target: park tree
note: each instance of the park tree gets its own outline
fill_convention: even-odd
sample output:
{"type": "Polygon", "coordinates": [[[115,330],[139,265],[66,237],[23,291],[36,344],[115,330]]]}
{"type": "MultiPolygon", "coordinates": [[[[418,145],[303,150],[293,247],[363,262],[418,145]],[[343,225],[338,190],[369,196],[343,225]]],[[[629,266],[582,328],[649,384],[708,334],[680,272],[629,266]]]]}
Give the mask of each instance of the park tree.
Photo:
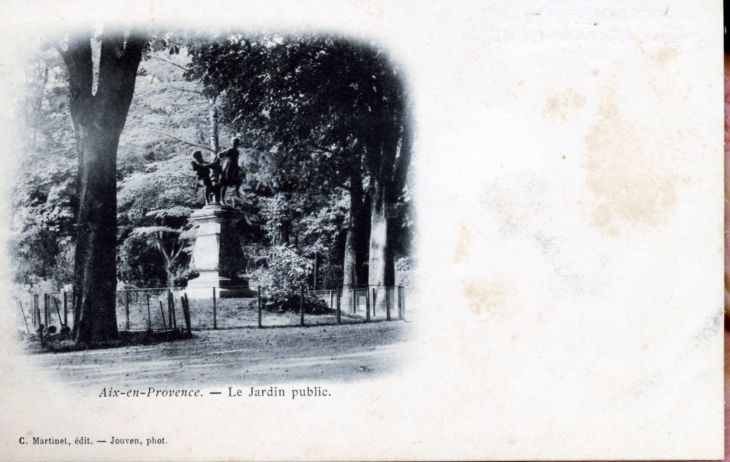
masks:
{"type": "Polygon", "coordinates": [[[74,265],[74,339],[78,342],[108,341],[118,336],[115,310],[117,207],[116,190],[117,168],[117,152],[120,138],[134,93],[137,71],[148,39],[141,32],[107,28],[96,37],[92,28],[79,28],[70,33],[65,41],[52,43],[65,63],[69,87],[69,111],[73,123],[78,161],[77,186],[78,208],[76,222],[76,243],[74,265]],[[97,73],[92,41],[99,44],[97,73]]]}
{"type": "Polygon", "coordinates": [[[73,254],[75,239],[75,220],[77,204],[76,191],[76,175],[77,171],[73,129],[68,114],[68,88],[64,65],[56,51],[48,50],[29,57],[26,66],[25,90],[19,116],[24,120],[22,137],[24,141],[20,148],[19,167],[21,174],[16,176],[12,195],[15,211],[11,225],[12,233],[11,244],[16,283],[24,285],[27,289],[56,290],[72,281],[73,254]]]}
{"type": "MultiPolygon", "coordinates": [[[[133,250],[141,251],[154,250],[165,274],[164,285],[168,287],[174,287],[176,282],[187,272],[194,232],[188,218],[194,209],[195,201],[190,176],[186,173],[190,166],[185,156],[176,156],[171,159],[147,164],[144,170],[132,173],[121,182],[118,198],[119,202],[119,231],[122,248],[123,262],[134,258],[133,250]]],[[[149,286],[142,278],[127,277],[122,272],[121,277],[136,286],[149,286]]]]}

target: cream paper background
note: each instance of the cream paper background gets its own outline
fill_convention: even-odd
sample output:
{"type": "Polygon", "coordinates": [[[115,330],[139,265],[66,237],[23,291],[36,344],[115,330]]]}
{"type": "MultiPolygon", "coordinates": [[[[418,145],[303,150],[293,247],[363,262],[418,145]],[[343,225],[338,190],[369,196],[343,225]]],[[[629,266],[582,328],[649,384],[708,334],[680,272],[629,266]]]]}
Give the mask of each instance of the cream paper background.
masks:
{"type": "MultiPolygon", "coordinates": [[[[419,300],[409,300],[416,327],[405,365],[398,373],[371,381],[326,384],[333,397],[308,401],[213,398],[194,400],[104,400],[69,388],[50,371],[35,369],[4,330],[0,354],[0,459],[196,460],[207,459],[588,459],[593,458],[718,459],[723,457],[722,326],[723,211],[721,1],[658,2],[654,1],[531,1],[307,2],[282,1],[15,2],[3,2],[0,76],[3,164],[13,163],[14,105],[22,88],[22,58],[43,31],[85,20],[137,20],[155,25],[236,26],[252,31],[322,30],[375,40],[385,46],[405,73],[411,92],[416,127],[414,161],[418,215],[419,300]],[[171,443],[164,447],[20,447],[18,437],[27,436],[164,437],[171,443]]],[[[1,316],[8,317],[16,307],[4,306],[1,316]]]]}

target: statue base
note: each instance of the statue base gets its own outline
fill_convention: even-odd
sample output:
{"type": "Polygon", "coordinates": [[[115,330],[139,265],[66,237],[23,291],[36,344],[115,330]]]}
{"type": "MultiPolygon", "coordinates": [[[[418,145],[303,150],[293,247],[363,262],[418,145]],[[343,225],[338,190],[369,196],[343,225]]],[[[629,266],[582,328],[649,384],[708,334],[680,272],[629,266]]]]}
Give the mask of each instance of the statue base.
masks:
{"type": "Polygon", "coordinates": [[[243,261],[243,254],[236,231],[235,225],[242,217],[242,213],[230,207],[221,205],[207,205],[191,215],[191,219],[199,224],[193,252],[193,261],[195,269],[199,272],[199,276],[188,281],[186,292],[190,299],[213,298],[213,288],[218,298],[237,298],[252,297],[255,293],[250,289],[247,281],[238,277],[237,272],[243,261]]]}

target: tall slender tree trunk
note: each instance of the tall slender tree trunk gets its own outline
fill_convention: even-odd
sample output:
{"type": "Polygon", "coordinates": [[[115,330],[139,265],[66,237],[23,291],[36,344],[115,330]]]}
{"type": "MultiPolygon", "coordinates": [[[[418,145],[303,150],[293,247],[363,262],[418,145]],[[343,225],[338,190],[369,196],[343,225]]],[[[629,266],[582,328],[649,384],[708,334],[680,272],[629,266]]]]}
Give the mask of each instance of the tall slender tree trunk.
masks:
{"type": "Polygon", "coordinates": [[[67,48],[56,46],[67,67],[70,88],[69,107],[75,130],[78,155],[78,182],[79,208],[77,219],[77,237],[74,272],[74,290],[76,295],[74,307],[75,321],[73,335],[76,342],[106,342],[118,336],[116,316],[116,239],[117,211],[116,188],[116,160],[119,140],[133,96],[137,70],[145,42],[143,37],[133,33],[126,36],[121,30],[104,30],[99,61],[99,77],[96,94],[92,94],[93,80],[93,65],[90,30],[79,30],[69,36],[67,48]]]}
{"type": "Polygon", "coordinates": [[[359,173],[351,175],[350,184],[350,212],[346,237],[343,267],[343,296],[342,305],[344,310],[352,306],[352,288],[365,285],[367,281],[367,270],[365,266],[368,250],[368,238],[370,229],[369,222],[369,214],[367,197],[362,189],[362,180],[359,173]]]}
{"type": "Polygon", "coordinates": [[[209,100],[209,124],[210,122],[209,131],[211,148],[214,153],[218,153],[220,149],[219,140],[219,120],[215,97],[211,97],[209,100]]]}
{"type": "Polygon", "coordinates": [[[394,284],[394,266],[391,237],[393,232],[389,230],[389,221],[386,215],[387,193],[385,182],[375,178],[371,190],[371,228],[369,246],[368,284],[371,290],[376,289],[376,295],[375,301],[377,310],[385,310],[385,287],[394,284]]]}
{"type": "Polygon", "coordinates": [[[387,287],[395,285],[395,257],[394,248],[396,235],[398,231],[387,215],[387,206],[395,206],[399,195],[403,188],[405,182],[400,181],[401,171],[401,162],[405,160],[399,156],[405,154],[403,150],[404,145],[399,126],[393,126],[384,131],[384,136],[372,145],[371,152],[379,152],[379,156],[374,157],[379,160],[370,164],[370,179],[371,221],[369,247],[368,283],[376,292],[375,302],[376,310],[382,311],[386,310],[386,301],[387,287]]]}

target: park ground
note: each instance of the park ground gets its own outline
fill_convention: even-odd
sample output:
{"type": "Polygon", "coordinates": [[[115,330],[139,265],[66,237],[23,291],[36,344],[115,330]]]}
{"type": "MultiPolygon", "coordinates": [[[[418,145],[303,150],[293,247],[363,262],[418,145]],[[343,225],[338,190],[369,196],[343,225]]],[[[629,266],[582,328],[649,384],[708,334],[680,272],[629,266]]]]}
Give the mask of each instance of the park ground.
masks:
{"type": "Polygon", "coordinates": [[[28,357],[42,367],[55,371],[61,380],[75,387],[100,389],[113,383],[116,387],[137,388],[159,385],[196,385],[201,388],[232,385],[259,386],[302,381],[350,381],[371,378],[397,370],[406,353],[406,343],[412,323],[404,321],[378,321],[369,323],[349,323],[341,325],[273,326],[262,328],[253,327],[194,331],[192,339],[113,348],[54,353],[33,354],[28,357]]]}

